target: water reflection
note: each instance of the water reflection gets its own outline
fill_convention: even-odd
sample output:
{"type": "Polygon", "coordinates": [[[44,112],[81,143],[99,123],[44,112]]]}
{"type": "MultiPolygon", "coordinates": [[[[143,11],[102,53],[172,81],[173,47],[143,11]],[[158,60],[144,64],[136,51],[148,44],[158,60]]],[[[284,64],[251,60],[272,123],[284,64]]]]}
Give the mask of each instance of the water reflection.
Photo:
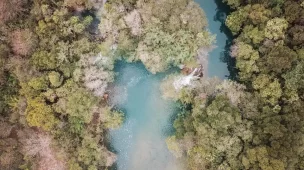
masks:
{"type": "Polygon", "coordinates": [[[226,78],[231,78],[235,77],[235,65],[234,60],[229,55],[229,49],[233,38],[229,30],[225,25],[225,21],[226,17],[230,10],[228,6],[221,1],[223,0],[196,0],[201,6],[205,12],[208,20],[209,28],[211,33],[216,35],[216,45],[215,43],[216,48],[210,53],[208,61],[208,76],[211,77],[216,76],[223,79],[226,78]]]}
{"type": "Polygon", "coordinates": [[[226,63],[227,65],[228,70],[230,74],[229,74],[228,78],[231,79],[235,80],[237,75],[237,70],[235,67],[235,59],[230,56],[230,48],[233,42],[233,38],[234,38],[231,32],[227,26],[225,24],[226,17],[230,14],[231,10],[229,6],[221,0],[214,0],[217,6],[216,15],[214,16],[214,20],[219,22],[221,23],[220,30],[222,32],[226,35],[227,39],[225,45],[224,51],[222,52],[220,57],[222,62],[226,63]]]}

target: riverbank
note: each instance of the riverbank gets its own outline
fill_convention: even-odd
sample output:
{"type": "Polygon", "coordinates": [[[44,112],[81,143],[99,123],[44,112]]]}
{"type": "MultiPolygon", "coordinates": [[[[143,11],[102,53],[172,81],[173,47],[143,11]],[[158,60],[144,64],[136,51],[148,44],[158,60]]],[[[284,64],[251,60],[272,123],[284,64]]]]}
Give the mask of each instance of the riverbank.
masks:
{"type": "MultiPolygon", "coordinates": [[[[175,104],[161,99],[159,89],[160,73],[183,64],[197,65],[196,58],[198,49],[210,49],[215,39],[207,29],[207,21],[199,5],[190,0],[186,1],[164,0],[155,1],[135,0],[130,1],[120,0],[110,1],[64,0],[33,2],[32,0],[24,1],[0,1],[0,44],[0,112],[1,126],[0,169],[17,169],[19,166],[24,169],[52,169],[56,170],[73,169],[107,169],[115,160],[115,155],[106,148],[105,141],[108,131],[117,128],[123,121],[123,113],[115,107],[109,103],[108,99],[115,99],[117,103],[126,100],[125,106],[130,102],[132,112],[141,117],[134,133],[137,137],[131,143],[139,147],[129,147],[133,149],[131,153],[136,155],[127,164],[131,167],[141,168],[157,166],[164,168],[172,168],[177,165],[172,156],[166,149],[165,140],[171,130],[172,125],[171,116],[174,112],[175,104]],[[108,84],[114,81],[115,74],[113,70],[115,61],[120,57],[131,62],[141,61],[145,66],[138,66],[142,69],[122,70],[122,77],[124,72],[140,76],[144,75],[142,79],[133,78],[127,75],[127,81],[116,87],[116,98],[109,98],[107,91],[108,84]],[[11,138],[12,127],[18,127],[17,137],[11,138]],[[102,5],[106,1],[100,15],[93,15],[102,5]],[[96,28],[99,18],[99,33],[96,28]],[[140,164],[136,164],[140,157],[140,164]],[[127,91],[122,86],[128,87],[127,91]]],[[[126,123],[131,114],[126,113],[126,123]]]]}
{"type": "MultiPolygon", "coordinates": [[[[120,129],[116,130],[110,131],[110,141],[114,152],[119,156],[116,164],[112,169],[123,170],[136,170],[149,169],[153,170],[157,169],[166,170],[182,170],[187,169],[183,166],[184,161],[180,159],[176,159],[169,151],[165,142],[167,137],[173,133],[173,122],[176,118],[176,114],[180,112],[178,104],[172,101],[163,99],[160,90],[160,85],[164,78],[172,73],[165,73],[151,74],[142,63],[128,63],[120,61],[115,66],[115,70],[118,74],[115,80],[113,87],[112,96],[110,93],[110,101],[125,113],[125,122],[120,129]]],[[[219,72],[204,75],[207,77],[216,75],[222,78],[229,74],[228,70],[220,67],[228,67],[221,59],[222,54],[225,49],[227,37],[224,33],[220,33],[221,35],[216,40],[220,42],[209,57],[212,58],[211,67],[211,71],[221,68],[219,72]]],[[[214,18],[217,13],[216,3],[212,2],[213,4],[206,13],[208,19],[214,18]]],[[[212,29],[209,28],[211,32],[221,32],[222,21],[211,21],[212,29]],[[218,31],[212,30],[216,28],[218,31]]],[[[206,64],[205,59],[202,63],[206,64]]]]}

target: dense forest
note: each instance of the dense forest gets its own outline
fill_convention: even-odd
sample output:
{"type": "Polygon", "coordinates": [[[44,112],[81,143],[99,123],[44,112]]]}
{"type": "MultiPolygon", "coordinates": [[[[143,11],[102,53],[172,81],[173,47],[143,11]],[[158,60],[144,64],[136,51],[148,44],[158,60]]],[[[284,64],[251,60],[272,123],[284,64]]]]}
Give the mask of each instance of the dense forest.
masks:
{"type": "Polygon", "coordinates": [[[186,64],[191,65],[196,63],[197,51],[203,47],[208,48],[213,44],[214,38],[207,29],[207,21],[204,13],[198,4],[191,0],[161,0],[157,1],[133,0],[124,0],[120,2],[112,1],[105,4],[105,8],[102,15],[101,23],[99,27],[104,39],[102,43],[102,54],[106,56],[121,56],[128,61],[141,61],[151,73],[163,72],[173,66],[178,66],[182,64],[186,64]]]}
{"type": "Polygon", "coordinates": [[[165,71],[172,66],[178,66],[184,63],[195,63],[198,49],[202,47],[210,47],[215,38],[206,30],[207,24],[204,14],[199,5],[190,0],[164,0],[158,1],[134,0],[113,0],[109,1],[87,0],[0,0],[0,98],[0,170],[20,169],[57,170],[67,169],[74,170],[88,169],[86,170],[107,169],[116,161],[116,155],[107,149],[106,135],[108,130],[118,128],[124,120],[124,114],[108,104],[108,84],[114,80],[115,74],[113,70],[115,61],[122,58],[129,61],[142,61],[147,69],[153,73],[165,71]],[[98,20],[102,21],[97,27],[98,20]]]}
{"type": "MultiPolygon", "coordinates": [[[[199,5],[192,0],[12,0],[0,0],[0,170],[22,169],[27,170],[87,170],[108,169],[116,160],[116,156],[107,147],[107,130],[119,128],[124,120],[124,113],[108,103],[108,84],[113,82],[116,74],[113,70],[115,61],[122,59],[132,62],[140,60],[151,73],[163,72],[172,67],[186,68],[190,70],[200,68],[208,53],[213,47],[215,37],[209,32],[206,17],[199,5]]],[[[161,87],[164,97],[181,103],[181,111],[174,122],[175,133],[166,140],[169,150],[177,157],[186,160],[188,169],[198,170],[207,169],[235,170],[240,169],[283,170],[304,169],[304,112],[302,108],[304,103],[304,3],[298,0],[223,0],[232,10],[224,24],[230,29],[234,38],[229,55],[236,61],[237,74],[236,81],[228,80],[222,81],[196,75],[191,84],[175,85],[183,80],[184,74],[173,74],[167,77],[161,87]]]]}
{"type": "Polygon", "coordinates": [[[295,0],[266,0],[260,1],[225,0],[232,10],[226,20],[225,24],[232,32],[234,39],[230,54],[236,61],[236,67],[238,71],[237,82],[228,81],[220,82],[215,79],[207,79],[197,80],[196,84],[190,87],[184,87],[181,91],[168,90],[167,84],[174,78],[168,77],[163,86],[164,96],[178,100],[184,104],[183,110],[175,121],[174,126],[176,130],[175,134],[167,139],[168,148],[178,157],[186,158],[189,169],[197,170],[206,169],[221,169],[225,170],[246,169],[279,170],[287,169],[291,170],[298,169],[304,169],[304,133],[303,129],[304,123],[304,113],[303,109],[304,103],[303,88],[304,64],[303,60],[304,54],[304,2],[295,0]]]}
{"type": "Polygon", "coordinates": [[[27,169],[52,170],[71,169],[75,170],[82,169],[91,170],[105,168],[112,165],[116,156],[105,147],[105,134],[107,129],[116,128],[123,122],[123,113],[108,106],[104,96],[107,83],[113,81],[114,76],[112,59],[101,56],[99,45],[102,39],[95,35],[93,24],[93,14],[103,3],[94,3],[90,1],[56,0],[52,1],[46,0],[35,0],[31,1],[23,0],[0,0],[0,60],[1,68],[0,76],[0,166],[0,170],[27,169]]]}

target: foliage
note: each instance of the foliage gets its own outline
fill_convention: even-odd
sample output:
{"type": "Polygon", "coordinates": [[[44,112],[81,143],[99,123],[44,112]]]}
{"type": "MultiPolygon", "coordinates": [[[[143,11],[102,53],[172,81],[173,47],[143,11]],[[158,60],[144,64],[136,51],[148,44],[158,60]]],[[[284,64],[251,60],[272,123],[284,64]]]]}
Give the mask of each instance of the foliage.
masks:
{"type": "Polygon", "coordinates": [[[300,62],[291,70],[285,74],[284,73],[283,77],[285,80],[285,84],[286,94],[288,96],[288,100],[290,101],[294,101],[299,99],[299,95],[301,95],[300,90],[301,92],[304,87],[303,86],[303,74],[304,76],[303,70],[304,72],[303,62],[300,62]]]}
{"type": "Polygon", "coordinates": [[[268,21],[265,30],[265,36],[270,39],[277,40],[281,38],[284,38],[284,34],[286,30],[288,27],[288,23],[285,19],[281,18],[275,18],[268,21]]]}
{"type": "Polygon", "coordinates": [[[182,153],[183,154],[181,149],[179,145],[177,139],[176,141],[176,136],[171,136],[166,139],[166,143],[168,147],[169,150],[173,153],[175,157],[180,158],[178,157],[182,157],[182,153]]]}
{"type": "Polygon", "coordinates": [[[110,128],[117,128],[123,121],[121,112],[112,110],[107,116],[107,120],[103,122],[99,112],[95,112],[97,108],[108,108],[107,103],[101,98],[104,93],[108,83],[113,81],[114,77],[113,68],[115,58],[99,55],[102,49],[98,46],[103,38],[90,34],[93,12],[103,2],[99,1],[84,0],[28,1],[2,1],[0,3],[0,87],[0,113],[1,125],[7,126],[8,122],[13,122],[13,128],[3,129],[4,140],[0,139],[0,169],[18,169],[19,164],[21,169],[59,170],[64,169],[105,169],[113,164],[115,160],[115,155],[107,150],[104,144],[105,131],[110,128]],[[7,140],[18,140],[17,144],[12,148],[2,143],[7,140]],[[84,8],[90,10],[84,15],[78,15],[84,8]],[[8,149],[4,152],[3,150],[6,146],[8,149]],[[2,125],[2,121],[7,122],[2,125]]]}
{"type": "Polygon", "coordinates": [[[230,50],[230,55],[235,58],[238,71],[238,83],[226,81],[220,84],[210,84],[207,88],[203,79],[193,83],[193,87],[187,87],[180,91],[178,95],[169,95],[174,97],[178,96],[177,100],[184,104],[182,112],[174,122],[175,134],[168,139],[168,147],[180,157],[185,158],[188,165],[187,169],[259,169],[263,170],[286,169],[303,169],[303,140],[304,134],[302,129],[304,115],[302,110],[303,100],[303,38],[303,8],[300,1],[286,0],[245,1],[227,0],[225,2],[233,8],[233,12],[226,18],[226,24],[234,35],[234,40],[230,50]]]}
{"type": "Polygon", "coordinates": [[[11,42],[13,50],[15,54],[25,56],[30,55],[33,51],[36,45],[36,38],[34,34],[28,29],[23,29],[25,30],[16,30],[12,33],[11,42]]]}
{"type": "Polygon", "coordinates": [[[264,39],[265,38],[264,31],[264,30],[258,27],[254,27],[253,25],[247,25],[245,26],[244,26],[243,30],[244,30],[239,37],[239,40],[244,42],[250,44],[256,45],[261,43],[264,39]]]}
{"type": "Polygon", "coordinates": [[[49,73],[48,76],[51,86],[55,87],[59,87],[62,83],[63,82],[63,78],[60,74],[60,73],[53,71],[49,73]]]}
{"type": "Polygon", "coordinates": [[[29,125],[29,126],[33,126],[40,127],[45,130],[48,131],[53,129],[58,123],[58,119],[55,117],[54,112],[51,107],[46,105],[43,100],[44,99],[38,98],[36,98],[34,99],[26,101],[28,102],[28,105],[26,109],[26,119],[29,125]]]}
{"type": "Polygon", "coordinates": [[[242,161],[246,169],[255,168],[259,168],[263,170],[269,169],[273,169],[281,170],[285,169],[284,166],[283,162],[279,161],[281,160],[273,159],[269,159],[269,154],[266,147],[256,147],[258,148],[249,149],[246,154],[247,154],[246,157],[243,157],[242,161]]]}
{"type": "Polygon", "coordinates": [[[42,70],[51,70],[56,68],[57,66],[58,68],[58,61],[55,55],[50,54],[52,53],[47,53],[49,52],[42,50],[44,51],[36,51],[32,56],[31,60],[33,64],[33,65],[37,67],[37,69],[42,70]]]}
{"type": "Polygon", "coordinates": [[[100,163],[99,160],[103,160],[100,158],[104,155],[102,155],[103,150],[98,144],[98,138],[94,138],[93,136],[86,135],[82,142],[81,146],[78,149],[77,147],[78,156],[78,160],[86,165],[96,167],[96,165],[103,165],[106,163],[102,161],[100,163]]]}
{"type": "Polygon", "coordinates": [[[273,105],[275,105],[279,102],[278,101],[282,94],[282,91],[278,79],[276,79],[272,80],[269,76],[264,74],[260,74],[253,82],[253,85],[254,89],[259,90],[259,92],[260,96],[268,102],[273,105]]]}
{"type": "MultiPolygon", "coordinates": [[[[106,2],[99,27],[101,34],[97,36],[87,33],[94,18],[88,14],[76,15],[79,11],[94,9],[102,1],[80,0],[31,1],[23,0],[0,0],[0,106],[2,131],[0,143],[0,169],[18,169],[17,165],[25,164],[19,168],[46,169],[107,169],[116,159],[115,155],[106,149],[104,140],[107,130],[118,128],[123,121],[123,113],[107,105],[106,101],[101,99],[109,84],[114,78],[113,67],[115,60],[122,56],[130,61],[141,60],[152,73],[164,71],[170,67],[190,62],[194,62],[200,48],[209,49],[215,39],[207,30],[207,23],[205,15],[198,5],[191,0],[111,0],[106,2]],[[16,136],[15,129],[22,129],[16,136]]],[[[303,25],[304,13],[302,1],[288,0],[241,1],[237,0],[225,0],[234,10],[227,18],[225,23],[233,34],[235,39],[230,54],[235,57],[239,83],[227,81],[221,83],[217,80],[201,79],[193,82],[193,86],[184,88],[177,92],[169,88],[173,80],[169,77],[163,88],[166,97],[173,98],[182,104],[182,110],[174,124],[176,130],[175,134],[167,139],[168,148],[179,157],[187,157],[188,169],[304,169],[303,148],[303,104],[303,75],[304,43],[303,25]]]]}
{"type": "Polygon", "coordinates": [[[0,2],[0,25],[1,25],[8,21],[13,19],[19,15],[24,11],[23,5],[27,3],[27,0],[14,0],[10,1],[2,0],[0,2]]]}
{"type": "Polygon", "coordinates": [[[241,1],[239,0],[224,0],[224,2],[225,2],[230,6],[233,8],[236,8],[240,6],[241,5],[241,1]]]}
{"type": "MultiPolygon", "coordinates": [[[[91,90],[95,96],[97,96],[102,97],[105,93],[109,82],[113,82],[114,80],[114,74],[112,70],[114,66],[114,60],[104,57],[100,54],[96,57],[83,57],[79,62],[80,65],[85,68],[81,71],[84,75],[82,77],[83,82],[87,89],[91,90]]],[[[78,76],[74,75],[75,79],[78,76]]],[[[75,71],[79,71],[81,70],[77,70],[75,71]]],[[[81,77],[80,74],[79,77],[81,77]]]]}
{"type": "MultiPolygon", "coordinates": [[[[172,65],[177,66],[188,61],[193,61],[198,54],[198,49],[205,47],[209,47],[214,42],[214,38],[206,29],[207,24],[205,15],[198,5],[192,1],[181,0],[177,1],[170,0],[168,1],[162,0],[158,2],[138,0],[136,5],[129,6],[121,1],[109,1],[105,6],[105,10],[103,14],[99,28],[105,40],[102,46],[107,49],[112,49],[114,54],[121,54],[130,60],[138,60],[142,61],[148,70],[153,73],[161,72],[166,70],[172,65]]],[[[111,55],[111,51],[106,50],[103,55],[111,55]]]]}
{"type": "Polygon", "coordinates": [[[237,34],[241,29],[248,16],[247,9],[245,8],[241,8],[238,10],[233,12],[228,16],[226,20],[226,24],[229,28],[233,34],[237,34]]]}
{"type": "Polygon", "coordinates": [[[265,7],[264,5],[260,4],[255,4],[250,6],[250,11],[248,12],[250,12],[248,16],[252,23],[252,24],[257,25],[267,22],[267,25],[268,23],[267,21],[270,19],[272,12],[272,11],[266,8],[265,7]]]}
{"type": "Polygon", "coordinates": [[[252,78],[253,74],[259,72],[259,68],[257,65],[257,60],[259,59],[259,55],[258,51],[254,50],[251,46],[247,44],[242,42],[238,42],[231,47],[231,56],[235,57],[237,60],[236,66],[240,71],[239,76],[241,80],[247,80],[251,78],[252,78]]]}
{"type": "Polygon", "coordinates": [[[281,74],[290,69],[291,68],[293,63],[297,57],[297,56],[296,52],[289,48],[285,46],[277,46],[279,47],[275,47],[271,48],[270,52],[264,57],[259,60],[259,65],[261,72],[266,73],[270,73],[281,74]]]}
{"type": "MultiPolygon", "coordinates": [[[[205,98],[201,98],[200,92],[194,89],[192,100],[189,104],[192,104],[192,109],[190,110],[191,114],[183,114],[175,121],[174,126],[176,129],[178,136],[172,136],[167,139],[167,144],[170,150],[178,157],[180,157],[186,153],[188,166],[189,169],[197,169],[201,168],[214,169],[218,167],[228,168],[228,164],[231,169],[242,169],[242,164],[237,160],[237,155],[241,154],[244,140],[247,142],[251,140],[253,135],[250,129],[252,124],[250,121],[244,120],[238,107],[238,103],[241,103],[243,97],[241,94],[237,100],[231,98],[231,90],[240,90],[240,94],[245,93],[240,89],[241,85],[235,85],[231,82],[226,82],[216,87],[212,87],[214,91],[219,90],[219,92],[215,98],[211,97],[212,93],[207,93],[205,98]],[[189,144],[189,139],[194,143],[189,144]]],[[[199,90],[203,85],[198,85],[199,90]]]]}
{"type": "Polygon", "coordinates": [[[73,117],[78,117],[84,121],[85,123],[89,123],[92,119],[92,110],[91,112],[92,107],[96,104],[98,100],[90,94],[90,93],[83,89],[78,89],[78,90],[71,94],[67,97],[66,108],[66,113],[73,117]]]}
{"type": "Polygon", "coordinates": [[[49,84],[48,80],[46,76],[39,76],[41,77],[36,77],[31,79],[28,83],[29,86],[35,90],[45,90],[47,89],[49,84]]]}
{"type": "Polygon", "coordinates": [[[87,0],[65,0],[64,3],[65,6],[74,8],[75,10],[79,11],[84,10],[85,7],[89,7],[89,1],[87,0]]]}
{"type": "MultiPolygon", "coordinates": [[[[192,100],[188,100],[188,113],[182,114],[175,120],[176,135],[178,139],[176,148],[183,149],[182,143],[187,135],[192,134],[192,138],[195,143],[191,149],[186,149],[183,153],[187,158],[188,165],[190,169],[294,169],[302,169],[303,158],[300,153],[302,149],[302,140],[296,140],[303,138],[304,133],[300,130],[303,120],[303,112],[301,106],[303,99],[302,75],[303,70],[302,57],[302,28],[303,12],[301,2],[289,0],[281,1],[234,1],[226,0],[227,4],[235,10],[226,18],[226,24],[235,36],[233,45],[231,49],[231,56],[236,58],[236,66],[239,70],[238,79],[244,86],[226,81],[221,85],[214,88],[206,94],[202,95],[199,89],[204,88],[203,84],[198,84],[192,89],[186,89],[187,94],[192,94],[192,100]],[[222,115],[217,119],[216,115],[222,115]]],[[[184,94],[179,100],[183,101],[184,94]]]]}
{"type": "Polygon", "coordinates": [[[142,42],[139,43],[137,51],[138,56],[141,60],[152,73],[160,72],[166,68],[168,68],[168,64],[172,63],[174,65],[178,65],[187,61],[191,60],[193,58],[187,58],[190,56],[195,56],[199,47],[207,45],[211,45],[209,41],[205,42],[204,38],[210,36],[208,32],[202,32],[196,35],[198,37],[194,37],[191,32],[185,31],[177,31],[170,35],[157,28],[152,30],[148,30],[146,35],[142,42]],[[162,61],[164,63],[160,68],[152,69],[162,61]]]}
{"type": "Polygon", "coordinates": [[[24,129],[26,130],[20,131],[18,133],[18,137],[20,141],[23,145],[22,147],[22,151],[25,155],[34,159],[36,159],[37,164],[33,168],[41,169],[58,170],[64,170],[65,168],[64,162],[62,160],[58,159],[58,156],[59,152],[56,152],[55,148],[52,147],[52,141],[51,136],[45,133],[41,132],[34,131],[29,129],[24,129]]]}
{"type": "Polygon", "coordinates": [[[17,96],[19,88],[18,81],[14,75],[10,74],[8,75],[6,75],[4,84],[1,84],[0,82],[0,95],[1,93],[0,100],[0,115],[5,115],[10,112],[9,104],[13,98],[17,96]]]}
{"type": "Polygon", "coordinates": [[[294,26],[288,30],[288,36],[289,42],[291,45],[296,46],[303,47],[304,39],[304,26],[298,25],[296,25],[294,26]]]}
{"type": "Polygon", "coordinates": [[[116,129],[120,127],[123,122],[124,119],[123,114],[121,111],[113,110],[112,111],[110,107],[109,107],[102,109],[101,114],[102,112],[101,118],[103,123],[106,128],[112,129],[116,129]]]}
{"type": "Polygon", "coordinates": [[[18,147],[19,144],[17,140],[12,138],[1,137],[0,142],[0,153],[1,151],[0,158],[0,168],[4,170],[18,169],[20,165],[24,164],[23,155],[20,151],[18,147]]]}
{"type": "MultiPolygon", "coordinates": [[[[302,18],[304,14],[303,9],[300,9],[304,7],[302,6],[301,6],[299,2],[293,1],[286,1],[284,4],[284,11],[285,11],[284,13],[285,17],[289,23],[292,23],[296,21],[301,20],[301,18],[302,18]]],[[[303,2],[302,3],[303,5],[303,2]]]]}

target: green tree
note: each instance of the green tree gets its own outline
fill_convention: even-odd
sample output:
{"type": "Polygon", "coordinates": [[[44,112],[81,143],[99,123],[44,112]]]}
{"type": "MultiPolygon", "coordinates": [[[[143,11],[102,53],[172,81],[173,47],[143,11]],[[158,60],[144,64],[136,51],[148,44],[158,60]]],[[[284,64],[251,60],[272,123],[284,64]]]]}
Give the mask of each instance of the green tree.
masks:
{"type": "Polygon", "coordinates": [[[274,46],[267,55],[262,58],[259,59],[258,64],[261,69],[260,70],[265,73],[270,73],[272,72],[276,74],[281,74],[285,72],[292,67],[292,63],[297,59],[297,53],[288,47],[284,46],[274,46]]]}
{"type": "Polygon", "coordinates": [[[198,139],[199,139],[195,147],[189,151],[189,160],[191,169],[195,169],[199,168],[201,164],[195,157],[199,154],[202,160],[205,160],[207,165],[212,166],[209,168],[216,168],[224,167],[232,169],[242,169],[242,166],[240,162],[237,158],[237,155],[241,154],[242,150],[242,141],[250,141],[252,138],[252,133],[250,130],[251,123],[246,121],[242,119],[239,109],[231,105],[229,101],[226,97],[222,96],[218,96],[204,109],[199,109],[197,108],[193,110],[194,121],[193,123],[198,139]]]}
{"type": "Polygon", "coordinates": [[[231,32],[235,35],[242,29],[243,25],[246,20],[248,16],[248,9],[243,7],[241,8],[240,8],[236,11],[232,12],[227,18],[225,24],[226,22],[227,27],[231,30],[231,32]]]}
{"type": "Polygon", "coordinates": [[[265,30],[265,36],[270,39],[274,40],[283,39],[285,38],[285,32],[288,27],[288,22],[283,18],[274,18],[270,20],[267,23],[265,30]]]}
{"type": "Polygon", "coordinates": [[[246,151],[246,157],[245,155],[242,159],[242,162],[245,167],[245,169],[249,169],[254,168],[254,169],[259,168],[263,170],[283,170],[285,169],[284,164],[283,162],[277,159],[271,158],[269,152],[268,152],[266,147],[258,147],[256,148],[250,149],[246,151]]]}
{"type": "Polygon", "coordinates": [[[63,82],[63,78],[60,74],[60,73],[53,71],[48,74],[48,78],[51,84],[51,86],[55,87],[59,87],[62,83],[63,82]]]}
{"type": "Polygon", "coordinates": [[[248,44],[253,44],[255,46],[259,44],[265,39],[264,30],[259,28],[260,27],[255,27],[252,25],[246,25],[243,29],[243,31],[239,37],[238,36],[238,40],[240,40],[247,43],[248,44]]]}
{"type": "Polygon", "coordinates": [[[171,0],[149,1],[138,0],[136,6],[130,7],[130,12],[124,10],[121,12],[116,11],[120,8],[127,8],[124,3],[120,1],[107,3],[99,28],[105,39],[101,46],[104,55],[118,54],[122,55],[131,61],[136,60],[141,60],[148,70],[153,73],[159,72],[163,72],[171,66],[177,66],[186,62],[195,60],[195,58],[198,54],[198,49],[211,46],[215,39],[206,29],[207,24],[204,12],[200,9],[199,5],[192,1],[181,0],[175,1],[171,0]]]}
{"type": "Polygon", "coordinates": [[[49,83],[46,76],[39,76],[41,77],[36,77],[31,79],[28,83],[29,86],[36,90],[46,90],[48,87],[49,83]]]}
{"type": "Polygon", "coordinates": [[[77,11],[82,11],[86,9],[91,9],[92,7],[92,3],[89,3],[92,1],[86,0],[64,0],[64,6],[70,7],[75,9],[77,11]]]}
{"type": "Polygon", "coordinates": [[[99,166],[104,166],[106,165],[106,161],[104,155],[104,151],[103,149],[98,143],[100,139],[98,137],[94,137],[88,134],[89,135],[85,135],[83,140],[82,141],[81,145],[77,148],[77,157],[78,161],[89,167],[90,166],[95,167],[95,168],[99,166]]]}
{"type": "Polygon", "coordinates": [[[240,71],[239,75],[241,80],[246,81],[250,80],[252,77],[254,73],[258,73],[259,71],[259,67],[257,66],[257,62],[260,57],[259,56],[259,52],[253,49],[252,46],[242,42],[238,42],[232,46],[231,51],[231,55],[237,59],[236,66],[240,71]]]}
{"type": "Polygon", "coordinates": [[[109,129],[116,129],[120,127],[123,122],[124,118],[124,116],[122,112],[117,110],[113,110],[109,107],[106,107],[101,110],[102,117],[102,121],[104,126],[109,129]]]}
{"type": "Polygon", "coordinates": [[[66,107],[66,112],[69,116],[76,117],[77,117],[84,121],[85,123],[89,123],[92,119],[93,115],[92,108],[97,104],[98,100],[96,97],[92,96],[89,92],[84,89],[75,89],[75,91],[67,96],[66,107]]]}
{"type": "Polygon", "coordinates": [[[254,25],[259,25],[263,24],[269,20],[271,16],[272,12],[272,11],[266,8],[265,7],[264,5],[260,4],[255,4],[251,6],[250,7],[249,13],[248,17],[254,25]]]}
{"type": "Polygon", "coordinates": [[[278,103],[278,101],[282,95],[281,84],[280,84],[278,79],[271,79],[268,75],[264,74],[260,74],[253,82],[253,85],[254,89],[259,90],[259,95],[268,103],[274,106],[278,103]]]}
{"type": "Polygon", "coordinates": [[[287,93],[290,99],[288,100],[294,101],[298,99],[299,99],[298,93],[304,88],[303,84],[304,76],[304,63],[302,62],[300,62],[296,65],[297,66],[285,74],[284,73],[283,77],[285,80],[285,86],[284,86],[289,93],[287,93]]]}
{"type": "Polygon", "coordinates": [[[241,0],[224,0],[224,2],[225,2],[230,6],[233,8],[236,8],[240,6],[241,4],[241,0]]]}
{"type": "Polygon", "coordinates": [[[59,122],[58,118],[55,117],[54,112],[50,106],[46,105],[45,101],[41,98],[37,97],[38,98],[31,99],[27,101],[26,115],[26,119],[29,125],[32,126],[40,127],[45,130],[48,131],[53,130],[53,129],[59,122]]]}
{"type": "Polygon", "coordinates": [[[32,64],[40,70],[51,70],[57,68],[59,64],[55,54],[53,54],[43,50],[38,50],[32,55],[31,60],[32,64]]]}
{"type": "Polygon", "coordinates": [[[299,18],[304,15],[303,9],[304,8],[300,6],[300,2],[292,1],[286,1],[284,4],[284,15],[289,23],[292,23],[299,18]]]}
{"type": "Polygon", "coordinates": [[[303,48],[304,46],[303,47],[304,39],[304,26],[296,25],[294,26],[288,30],[288,36],[289,34],[288,40],[289,38],[289,43],[294,46],[299,46],[303,48]]]}

